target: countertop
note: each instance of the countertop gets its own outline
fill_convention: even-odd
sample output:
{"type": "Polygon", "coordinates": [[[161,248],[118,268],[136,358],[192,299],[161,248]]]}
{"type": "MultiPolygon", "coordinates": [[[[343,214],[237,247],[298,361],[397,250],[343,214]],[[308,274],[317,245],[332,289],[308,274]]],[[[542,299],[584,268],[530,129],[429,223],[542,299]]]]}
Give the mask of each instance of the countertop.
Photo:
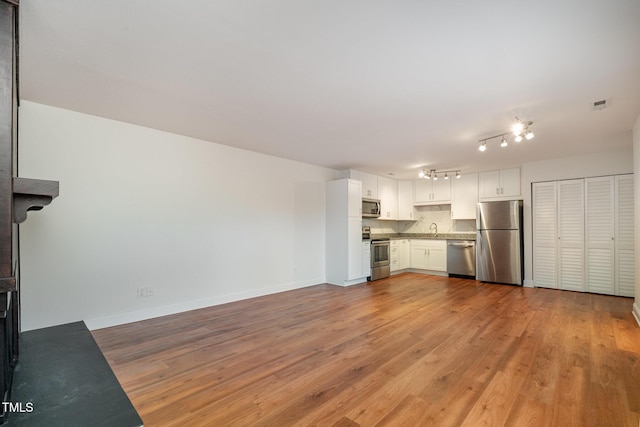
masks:
{"type": "Polygon", "coordinates": [[[435,234],[423,233],[393,233],[391,234],[372,234],[371,239],[389,238],[393,240],[402,239],[414,239],[437,240],[476,240],[476,233],[439,233],[435,234]]]}

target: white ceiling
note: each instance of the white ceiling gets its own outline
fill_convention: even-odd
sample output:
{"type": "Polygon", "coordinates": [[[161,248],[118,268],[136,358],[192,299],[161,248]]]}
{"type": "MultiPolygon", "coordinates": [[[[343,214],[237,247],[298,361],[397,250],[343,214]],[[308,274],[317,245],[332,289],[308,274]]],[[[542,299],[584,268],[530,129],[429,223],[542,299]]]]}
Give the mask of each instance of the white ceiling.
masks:
{"type": "Polygon", "coordinates": [[[383,175],[391,172],[402,178],[415,178],[419,167],[473,171],[519,165],[523,162],[631,146],[632,123],[640,113],[640,0],[487,0],[483,1],[259,0],[22,0],[20,7],[20,98],[336,169],[351,167],[383,175]],[[477,151],[478,139],[507,131],[516,116],[534,122],[535,139],[502,150],[494,139],[485,153],[477,151]],[[592,102],[607,99],[608,108],[594,112],[592,102]]]}

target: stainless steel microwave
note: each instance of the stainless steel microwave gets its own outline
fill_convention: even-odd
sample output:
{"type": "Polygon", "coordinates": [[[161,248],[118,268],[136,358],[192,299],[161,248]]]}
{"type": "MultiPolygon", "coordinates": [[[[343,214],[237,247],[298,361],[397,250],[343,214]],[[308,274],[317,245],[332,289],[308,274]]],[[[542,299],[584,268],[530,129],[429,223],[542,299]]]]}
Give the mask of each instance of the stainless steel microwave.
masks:
{"type": "Polygon", "coordinates": [[[372,199],[362,198],[362,218],[376,218],[380,217],[381,209],[380,200],[376,199],[372,199]]]}

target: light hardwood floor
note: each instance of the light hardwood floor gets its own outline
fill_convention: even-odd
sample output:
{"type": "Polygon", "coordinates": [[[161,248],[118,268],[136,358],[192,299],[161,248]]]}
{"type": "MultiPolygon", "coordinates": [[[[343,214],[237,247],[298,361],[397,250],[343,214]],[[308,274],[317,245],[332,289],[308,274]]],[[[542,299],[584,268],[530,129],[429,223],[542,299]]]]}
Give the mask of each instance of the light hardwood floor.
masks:
{"type": "Polygon", "coordinates": [[[92,332],[146,426],[477,426],[638,426],[640,415],[640,331],[631,314],[633,299],[627,298],[482,283],[471,280],[405,273],[381,281],[344,288],[325,284],[92,332]]]}

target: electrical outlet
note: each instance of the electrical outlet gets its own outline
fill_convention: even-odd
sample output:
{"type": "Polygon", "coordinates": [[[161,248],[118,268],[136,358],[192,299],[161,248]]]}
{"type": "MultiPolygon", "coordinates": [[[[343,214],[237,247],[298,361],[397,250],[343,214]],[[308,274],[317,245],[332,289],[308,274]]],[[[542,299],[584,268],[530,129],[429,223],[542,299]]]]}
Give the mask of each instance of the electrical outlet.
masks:
{"type": "Polygon", "coordinates": [[[143,287],[139,287],[138,289],[137,287],[137,297],[141,298],[142,297],[146,297],[147,295],[147,288],[143,287]]]}
{"type": "Polygon", "coordinates": [[[150,297],[154,296],[154,288],[152,286],[148,286],[145,288],[146,292],[146,296],[150,297]]]}

